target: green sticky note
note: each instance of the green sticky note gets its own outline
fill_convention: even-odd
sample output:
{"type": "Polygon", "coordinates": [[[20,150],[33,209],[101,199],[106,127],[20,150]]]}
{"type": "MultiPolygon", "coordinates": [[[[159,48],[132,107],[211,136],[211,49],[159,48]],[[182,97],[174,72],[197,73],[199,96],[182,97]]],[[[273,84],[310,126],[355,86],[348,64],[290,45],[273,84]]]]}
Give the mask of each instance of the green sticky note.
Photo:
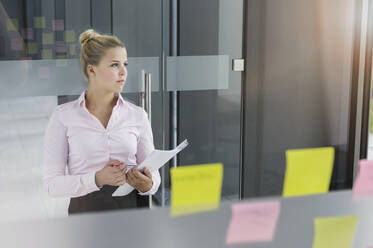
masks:
{"type": "Polygon", "coordinates": [[[66,30],[64,33],[64,38],[65,42],[74,42],[75,40],[75,32],[71,30],[66,30]]]}
{"type": "Polygon", "coordinates": [[[36,42],[28,42],[30,43],[26,43],[26,53],[29,55],[33,54],[37,54],[38,52],[38,46],[36,42]]]}
{"type": "Polygon", "coordinates": [[[43,16],[37,16],[39,17],[34,17],[33,20],[34,28],[39,28],[44,29],[46,25],[44,24],[46,24],[45,17],[43,16]]]}
{"type": "Polygon", "coordinates": [[[50,45],[54,44],[54,34],[52,33],[43,33],[42,36],[42,44],[46,45],[50,45]]]}
{"type": "Polygon", "coordinates": [[[12,18],[10,19],[8,19],[7,22],[7,30],[10,31],[18,31],[19,27],[19,23],[18,19],[12,18]]]}
{"type": "Polygon", "coordinates": [[[313,248],[350,248],[352,244],[355,235],[355,231],[357,226],[358,220],[358,216],[345,216],[341,217],[335,217],[319,218],[315,218],[314,223],[314,233],[313,248]]]}
{"type": "Polygon", "coordinates": [[[52,59],[53,57],[52,53],[52,49],[42,49],[41,51],[41,55],[42,59],[52,59]]]}
{"type": "Polygon", "coordinates": [[[69,47],[70,55],[76,55],[76,45],[74,44],[70,44],[69,47]]]}
{"type": "Polygon", "coordinates": [[[57,55],[56,58],[56,67],[65,67],[67,66],[67,62],[66,55],[57,55]]]}
{"type": "Polygon", "coordinates": [[[286,151],[286,171],[283,192],[283,196],[287,197],[292,196],[327,193],[329,189],[331,176],[334,162],[334,147],[325,147],[321,148],[299,149],[286,151]]]}
{"type": "Polygon", "coordinates": [[[219,163],[215,164],[207,164],[188,166],[184,166],[175,168],[171,168],[171,193],[172,191],[171,200],[171,215],[176,216],[205,211],[216,209],[220,201],[223,173],[223,165],[219,163]]]}

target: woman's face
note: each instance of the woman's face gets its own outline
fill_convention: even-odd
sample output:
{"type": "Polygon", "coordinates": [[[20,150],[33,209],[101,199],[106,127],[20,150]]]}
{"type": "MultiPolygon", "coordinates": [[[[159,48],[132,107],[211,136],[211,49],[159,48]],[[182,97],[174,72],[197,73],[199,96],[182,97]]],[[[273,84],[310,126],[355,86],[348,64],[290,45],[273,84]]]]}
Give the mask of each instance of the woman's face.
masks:
{"type": "Polygon", "coordinates": [[[128,63],[127,60],[127,53],[125,48],[118,47],[108,49],[97,66],[93,66],[94,72],[93,77],[94,75],[94,80],[95,86],[105,91],[109,92],[120,93],[122,90],[127,78],[127,69],[126,67],[128,63]]]}

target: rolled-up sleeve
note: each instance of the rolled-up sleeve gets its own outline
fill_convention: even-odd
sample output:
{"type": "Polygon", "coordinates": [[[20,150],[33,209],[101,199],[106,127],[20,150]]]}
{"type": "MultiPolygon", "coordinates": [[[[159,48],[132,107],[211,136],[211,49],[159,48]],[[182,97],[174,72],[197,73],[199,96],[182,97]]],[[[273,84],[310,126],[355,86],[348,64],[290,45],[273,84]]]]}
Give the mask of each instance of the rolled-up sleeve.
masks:
{"type": "Polygon", "coordinates": [[[66,170],[68,155],[68,151],[67,128],[61,121],[59,110],[58,108],[53,112],[46,129],[44,140],[43,167],[43,176],[44,186],[49,195],[53,197],[78,197],[99,190],[95,182],[95,172],[96,171],[80,175],[66,175],[66,170]]]}
{"type": "MultiPolygon", "coordinates": [[[[142,110],[142,120],[141,118],[142,123],[140,133],[138,140],[137,152],[136,154],[137,164],[140,164],[154,149],[153,136],[150,122],[149,121],[146,112],[142,110]]],[[[140,195],[151,195],[156,193],[160,185],[161,180],[160,175],[158,170],[153,170],[155,171],[151,171],[153,183],[152,187],[149,191],[145,192],[139,192],[140,195]]]]}

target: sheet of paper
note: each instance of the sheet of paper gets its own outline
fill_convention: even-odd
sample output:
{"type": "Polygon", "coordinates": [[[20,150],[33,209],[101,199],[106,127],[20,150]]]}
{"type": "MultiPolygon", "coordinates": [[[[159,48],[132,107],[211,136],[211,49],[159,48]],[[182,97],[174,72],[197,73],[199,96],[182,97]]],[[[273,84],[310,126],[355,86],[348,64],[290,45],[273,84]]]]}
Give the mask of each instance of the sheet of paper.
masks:
{"type": "Polygon", "coordinates": [[[291,196],[295,196],[324,193],[328,192],[334,163],[334,147],[326,147],[322,148],[314,148],[306,149],[286,150],[286,171],[283,192],[283,196],[287,197],[291,196]]]}
{"type": "Polygon", "coordinates": [[[216,209],[220,202],[223,173],[223,166],[220,162],[215,164],[207,164],[188,166],[183,166],[175,168],[171,168],[171,215],[176,216],[205,211],[216,209]]]}
{"type": "MultiPolygon", "coordinates": [[[[151,172],[159,169],[178,153],[188,146],[188,142],[189,141],[185,140],[174,149],[169,151],[158,150],[154,150],[142,163],[137,166],[137,167],[141,172],[146,166],[151,172]]],[[[133,191],[133,187],[126,183],[118,188],[112,195],[113,196],[123,196],[128,194],[133,191]]],[[[133,166],[128,166],[126,171],[130,170],[133,166]]]]}
{"type": "Polygon", "coordinates": [[[315,218],[314,223],[314,235],[313,248],[350,248],[352,244],[355,235],[355,231],[357,226],[358,220],[358,216],[343,216],[341,217],[331,217],[315,218]]]}
{"type": "Polygon", "coordinates": [[[359,172],[353,187],[353,198],[357,199],[365,197],[373,196],[373,161],[365,160],[360,160],[359,163],[359,172]]]}
{"type": "Polygon", "coordinates": [[[231,244],[253,242],[267,242],[272,241],[276,228],[280,212],[280,201],[275,200],[273,201],[250,202],[233,204],[232,207],[232,217],[228,229],[226,237],[226,244],[231,244]]]}

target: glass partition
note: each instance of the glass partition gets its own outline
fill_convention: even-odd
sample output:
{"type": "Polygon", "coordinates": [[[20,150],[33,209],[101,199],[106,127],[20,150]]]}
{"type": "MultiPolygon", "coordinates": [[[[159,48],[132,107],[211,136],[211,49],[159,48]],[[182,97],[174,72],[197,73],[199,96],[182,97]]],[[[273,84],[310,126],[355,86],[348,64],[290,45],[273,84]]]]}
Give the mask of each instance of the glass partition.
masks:
{"type": "MultiPolygon", "coordinates": [[[[172,39],[169,30],[174,23],[170,23],[170,0],[113,0],[109,1],[95,0],[63,0],[59,1],[37,0],[22,1],[18,0],[0,0],[0,6],[0,169],[1,195],[4,199],[1,205],[0,221],[10,220],[66,216],[69,199],[61,198],[50,198],[43,189],[42,172],[43,137],[49,119],[56,106],[76,99],[88,86],[81,73],[79,58],[80,51],[79,36],[85,29],[92,28],[99,32],[116,35],[124,42],[128,51],[128,78],[122,94],[128,101],[139,105],[139,93],[144,91],[143,83],[144,73],[150,73],[152,80],[152,127],[156,149],[171,149],[169,138],[174,131],[180,143],[186,137],[191,145],[178,157],[177,166],[218,162],[224,163],[223,198],[238,198],[240,181],[241,89],[242,71],[232,71],[232,59],[242,58],[243,1],[218,0],[210,1],[176,1],[180,7],[175,13],[178,17],[177,56],[170,56],[168,41],[172,39]],[[167,94],[178,94],[177,105],[172,104],[167,94]],[[175,127],[170,120],[178,115],[178,123],[175,127]]],[[[154,203],[160,205],[169,204],[170,186],[168,169],[171,165],[166,165],[162,175],[163,184],[153,199],[154,203]]]]}
{"type": "Polygon", "coordinates": [[[0,195],[2,199],[0,221],[66,216],[69,199],[61,198],[50,198],[43,189],[42,172],[43,137],[50,115],[57,105],[76,99],[88,86],[88,82],[83,79],[79,63],[80,45],[78,40],[81,32],[91,27],[99,32],[117,35],[125,44],[128,51],[128,78],[122,94],[127,100],[139,105],[138,93],[143,91],[143,73],[151,73],[153,98],[152,111],[154,117],[152,123],[156,148],[163,149],[162,110],[161,100],[162,96],[160,59],[162,38],[161,0],[153,1],[124,1],[70,0],[54,1],[40,0],[20,1],[0,0],[0,148],[0,176],[1,186],[0,195]]]}

